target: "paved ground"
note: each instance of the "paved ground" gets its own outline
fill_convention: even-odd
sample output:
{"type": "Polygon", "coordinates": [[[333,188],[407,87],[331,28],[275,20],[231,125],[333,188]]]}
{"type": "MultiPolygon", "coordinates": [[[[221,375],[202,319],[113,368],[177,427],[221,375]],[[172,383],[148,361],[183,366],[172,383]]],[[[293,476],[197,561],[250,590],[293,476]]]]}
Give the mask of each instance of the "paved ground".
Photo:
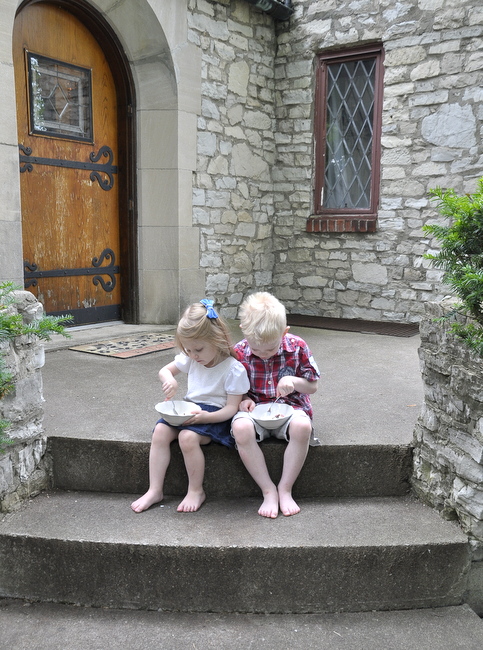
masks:
{"type": "MultiPolygon", "coordinates": [[[[370,444],[409,444],[423,398],[423,391],[418,356],[419,336],[407,338],[297,327],[292,327],[291,331],[303,337],[311,348],[321,371],[320,389],[312,398],[315,414],[314,421],[317,434],[325,444],[351,444],[358,441],[370,444]]],[[[115,324],[107,327],[73,329],[70,341],[58,336],[46,346],[46,361],[44,369],[45,425],[48,434],[63,435],[93,435],[110,438],[149,440],[155,418],[154,404],[163,399],[157,374],[160,367],[172,360],[175,350],[167,350],[129,359],[118,359],[69,350],[69,346],[140,332],[167,330],[161,326],[138,326],[115,324]]],[[[238,324],[232,322],[234,340],[239,337],[238,324]]]]}

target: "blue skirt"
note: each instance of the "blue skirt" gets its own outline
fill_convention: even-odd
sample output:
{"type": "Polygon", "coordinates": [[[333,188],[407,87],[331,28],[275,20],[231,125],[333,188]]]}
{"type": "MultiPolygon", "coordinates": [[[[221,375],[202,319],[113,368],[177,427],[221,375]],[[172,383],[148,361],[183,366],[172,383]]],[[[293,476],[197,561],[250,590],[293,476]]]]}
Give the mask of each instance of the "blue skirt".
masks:
{"type": "MultiPolygon", "coordinates": [[[[231,419],[221,422],[192,425],[183,425],[175,426],[168,423],[161,417],[156,424],[163,423],[170,427],[179,431],[184,430],[190,430],[207,437],[216,442],[231,448],[235,448],[235,441],[231,434],[231,419]]],[[[215,406],[201,403],[202,404],[198,404],[204,411],[213,412],[220,410],[220,408],[215,406]]]]}

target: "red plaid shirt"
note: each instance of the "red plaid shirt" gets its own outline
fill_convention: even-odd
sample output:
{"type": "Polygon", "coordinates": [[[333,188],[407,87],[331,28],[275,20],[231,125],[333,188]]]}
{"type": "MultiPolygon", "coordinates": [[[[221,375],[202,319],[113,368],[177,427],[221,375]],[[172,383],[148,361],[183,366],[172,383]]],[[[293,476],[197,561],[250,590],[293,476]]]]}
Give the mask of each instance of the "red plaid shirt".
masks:
{"type": "MultiPolygon", "coordinates": [[[[315,382],[320,376],[319,370],[310,350],[304,340],[295,335],[286,334],[282,339],[278,352],[268,359],[262,359],[252,353],[250,346],[245,339],[236,344],[234,348],[238,358],[245,367],[250,381],[250,389],[247,394],[255,403],[264,403],[273,401],[276,397],[276,388],[281,378],[287,375],[299,377],[315,382]]],[[[312,419],[313,411],[309,395],[295,391],[280,400],[298,409],[303,409],[312,419]]]]}

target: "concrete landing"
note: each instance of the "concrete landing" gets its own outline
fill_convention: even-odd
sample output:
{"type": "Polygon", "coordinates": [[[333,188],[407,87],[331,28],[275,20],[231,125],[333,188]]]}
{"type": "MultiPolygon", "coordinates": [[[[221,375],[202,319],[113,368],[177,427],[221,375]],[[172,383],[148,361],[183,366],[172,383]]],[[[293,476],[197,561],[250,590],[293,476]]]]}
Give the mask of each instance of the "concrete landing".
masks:
{"type": "Polygon", "coordinates": [[[23,602],[12,600],[0,600],[0,636],[2,647],[11,650],[144,650],[270,650],[391,650],[480,650],[483,646],[483,623],[470,608],[465,606],[423,610],[345,614],[306,615],[194,614],[109,610],[23,602]]]}
{"type": "Polygon", "coordinates": [[[483,623],[468,606],[407,611],[312,615],[270,615],[187,614],[152,611],[127,611],[74,607],[50,604],[28,603],[12,600],[0,600],[0,647],[11,650],[253,650],[480,650],[483,646],[483,623]]]}
{"type": "MultiPolygon", "coordinates": [[[[322,373],[318,391],[312,398],[316,433],[324,445],[409,445],[423,399],[423,390],[418,358],[419,336],[406,338],[296,327],[290,331],[303,337],[310,347],[322,373]]],[[[146,331],[168,331],[165,326],[138,326],[121,324],[95,328],[83,328],[72,331],[72,340],[67,340],[57,335],[46,346],[46,362],[43,370],[45,406],[45,428],[48,435],[140,441],[149,442],[157,414],[153,406],[163,398],[157,374],[161,367],[172,360],[176,351],[171,349],[129,359],[110,358],[69,350],[70,346],[146,331]]],[[[238,322],[230,321],[234,341],[241,339],[238,322]]],[[[180,395],[186,386],[180,381],[180,395]]]]}

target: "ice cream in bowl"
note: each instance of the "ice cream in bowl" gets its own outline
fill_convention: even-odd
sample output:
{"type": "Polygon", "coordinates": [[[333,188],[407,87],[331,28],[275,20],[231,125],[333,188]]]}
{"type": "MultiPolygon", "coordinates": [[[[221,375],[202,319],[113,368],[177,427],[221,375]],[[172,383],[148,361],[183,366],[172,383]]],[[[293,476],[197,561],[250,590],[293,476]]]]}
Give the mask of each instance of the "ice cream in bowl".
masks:
{"type": "Polygon", "coordinates": [[[176,400],[166,400],[155,405],[155,408],[170,425],[177,426],[181,425],[192,417],[194,413],[198,412],[201,410],[199,406],[192,402],[176,400]]]}
{"type": "Polygon", "coordinates": [[[293,407],[287,404],[276,402],[278,403],[267,403],[259,404],[250,412],[255,421],[266,429],[276,429],[283,425],[293,413],[293,407]]]}

